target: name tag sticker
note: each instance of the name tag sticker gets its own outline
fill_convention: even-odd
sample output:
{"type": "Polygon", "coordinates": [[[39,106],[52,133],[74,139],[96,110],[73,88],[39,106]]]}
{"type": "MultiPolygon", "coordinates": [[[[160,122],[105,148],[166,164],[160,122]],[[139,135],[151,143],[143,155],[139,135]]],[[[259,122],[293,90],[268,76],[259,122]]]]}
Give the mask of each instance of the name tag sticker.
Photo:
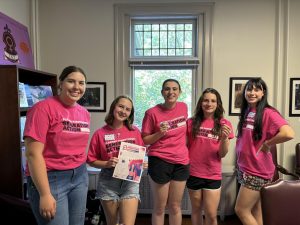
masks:
{"type": "Polygon", "coordinates": [[[108,134],[110,135],[105,135],[104,137],[105,141],[110,141],[115,140],[115,135],[113,134],[108,134]]]}

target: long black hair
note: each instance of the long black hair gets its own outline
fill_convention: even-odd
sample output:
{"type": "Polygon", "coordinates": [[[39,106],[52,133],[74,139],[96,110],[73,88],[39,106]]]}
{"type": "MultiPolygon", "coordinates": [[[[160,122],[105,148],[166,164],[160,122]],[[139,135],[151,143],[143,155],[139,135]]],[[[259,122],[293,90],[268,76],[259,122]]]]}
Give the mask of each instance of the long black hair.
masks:
{"type": "Polygon", "coordinates": [[[221,97],[218,91],[212,88],[208,88],[203,91],[203,92],[197,103],[196,108],[194,114],[192,118],[192,137],[195,138],[199,132],[199,129],[202,122],[205,118],[204,117],[204,113],[202,107],[202,103],[204,100],[204,95],[208,93],[214,94],[216,97],[217,101],[217,105],[216,109],[214,113],[214,127],[212,131],[214,135],[219,135],[221,129],[221,125],[220,121],[223,117],[223,115],[225,111],[223,107],[221,97]]]}
{"type": "Polygon", "coordinates": [[[242,137],[242,132],[243,126],[249,110],[249,106],[247,101],[245,97],[245,93],[254,89],[252,88],[257,88],[263,91],[264,94],[259,102],[257,103],[256,108],[256,112],[254,120],[253,138],[256,142],[262,138],[262,128],[263,124],[262,124],[264,109],[267,108],[271,108],[275,109],[273,107],[269,105],[267,98],[268,98],[268,89],[266,83],[260,78],[251,78],[245,85],[243,89],[242,96],[241,112],[239,121],[238,126],[238,137],[242,137]]]}

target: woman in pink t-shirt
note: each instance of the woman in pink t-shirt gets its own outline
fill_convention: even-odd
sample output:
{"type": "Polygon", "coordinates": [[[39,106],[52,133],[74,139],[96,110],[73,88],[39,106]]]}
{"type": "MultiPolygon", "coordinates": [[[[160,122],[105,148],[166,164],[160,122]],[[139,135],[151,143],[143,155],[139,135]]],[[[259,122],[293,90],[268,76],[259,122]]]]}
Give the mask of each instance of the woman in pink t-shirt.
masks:
{"type": "Polygon", "coordinates": [[[181,225],[182,218],[181,211],[181,203],[187,178],[189,175],[189,165],[188,150],[186,144],[186,131],[187,105],[182,102],[176,102],[181,92],[180,84],[177,80],[169,79],[163,82],[161,93],[165,100],[164,103],[156,105],[146,111],[142,126],[142,134],[145,144],[149,145],[148,150],[149,167],[148,172],[150,176],[150,182],[153,195],[154,206],[152,216],[152,224],[160,225],[164,225],[164,218],[165,208],[168,203],[169,219],[169,223],[173,225],[181,225]]]}
{"type": "Polygon", "coordinates": [[[221,192],[221,159],[227,154],[229,145],[229,139],[232,139],[234,136],[231,123],[227,120],[223,118],[224,111],[220,94],[214,88],[206,88],[203,92],[198,101],[193,117],[187,121],[187,133],[190,162],[190,176],[187,182],[192,208],[192,212],[191,216],[193,225],[203,224],[202,209],[203,207],[205,218],[205,224],[217,225],[217,209],[219,204],[221,192]]]}
{"type": "Polygon", "coordinates": [[[59,95],[48,98],[35,104],[27,113],[24,133],[26,150],[27,166],[26,173],[27,177],[28,197],[32,210],[39,225],[47,224],[58,225],[65,224],[76,225],[80,225],[84,224],[85,218],[86,202],[88,187],[88,175],[86,165],[86,148],[88,144],[90,121],[90,114],[86,109],[76,102],[84,95],[86,87],[86,76],[84,72],[81,68],[74,66],[69,66],[64,69],[59,77],[59,95]]]}
{"type": "MultiPolygon", "coordinates": [[[[134,119],[134,108],[132,100],[127,96],[122,95],[117,97],[112,103],[108,114],[105,119],[106,125],[96,131],[93,135],[90,143],[87,160],[90,165],[97,168],[101,168],[97,186],[97,193],[96,197],[100,199],[105,213],[107,225],[114,225],[119,224],[134,225],[138,207],[138,203],[140,198],[139,191],[139,183],[133,182],[128,180],[133,180],[134,175],[129,172],[129,176],[132,176],[132,179],[124,180],[112,177],[116,164],[121,163],[118,158],[121,142],[126,142],[142,146],[144,145],[139,129],[133,125],[134,119]]],[[[144,168],[148,167],[146,162],[144,168]]]]}
{"type": "Polygon", "coordinates": [[[260,197],[260,190],[263,185],[271,182],[273,177],[275,168],[270,151],[271,146],[288,141],[294,138],[294,131],[276,109],[270,106],[267,101],[268,91],[266,84],[261,78],[253,78],[247,82],[243,90],[240,120],[238,124],[238,131],[236,147],[237,159],[237,177],[238,181],[241,185],[237,199],[235,209],[238,216],[244,225],[253,225],[262,224],[262,219],[260,197]]]}

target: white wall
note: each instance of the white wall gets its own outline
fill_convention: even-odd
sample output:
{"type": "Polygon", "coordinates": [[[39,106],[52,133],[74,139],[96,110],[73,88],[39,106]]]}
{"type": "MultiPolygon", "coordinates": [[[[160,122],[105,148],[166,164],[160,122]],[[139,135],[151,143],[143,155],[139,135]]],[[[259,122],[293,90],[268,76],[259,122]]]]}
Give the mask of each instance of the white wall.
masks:
{"type": "Polygon", "coordinates": [[[29,31],[31,28],[31,12],[30,7],[31,9],[31,3],[30,5],[31,0],[0,0],[0,11],[10,17],[16,20],[29,28],[29,31]]]}
{"type": "MultiPolygon", "coordinates": [[[[270,91],[269,102],[279,110],[291,124],[296,132],[296,138],[286,144],[279,146],[279,156],[280,162],[289,169],[293,169],[293,159],[295,144],[300,142],[298,134],[300,130],[298,117],[288,117],[289,77],[300,77],[300,66],[299,62],[300,54],[300,1],[296,0],[225,0],[205,1],[207,2],[215,2],[215,6],[213,22],[212,74],[213,86],[220,91],[227,114],[229,101],[229,77],[235,77],[261,76],[267,83],[270,91]]],[[[38,63],[38,69],[59,74],[64,67],[71,64],[75,64],[82,67],[87,73],[89,81],[107,82],[107,109],[114,98],[114,3],[131,3],[202,2],[197,0],[75,0],[38,0],[36,5],[38,13],[39,54],[38,63]]],[[[24,10],[17,4],[18,0],[0,0],[1,11],[10,13],[23,21],[29,18],[27,12],[23,17],[18,14],[24,10]]],[[[92,132],[104,124],[105,113],[92,113],[92,132]]],[[[234,162],[234,141],[232,141],[230,154],[224,159],[223,164],[231,166],[234,162]]],[[[236,128],[238,118],[231,115],[230,119],[236,128]]],[[[30,11],[30,7],[25,3],[25,11],[30,11]]]]}

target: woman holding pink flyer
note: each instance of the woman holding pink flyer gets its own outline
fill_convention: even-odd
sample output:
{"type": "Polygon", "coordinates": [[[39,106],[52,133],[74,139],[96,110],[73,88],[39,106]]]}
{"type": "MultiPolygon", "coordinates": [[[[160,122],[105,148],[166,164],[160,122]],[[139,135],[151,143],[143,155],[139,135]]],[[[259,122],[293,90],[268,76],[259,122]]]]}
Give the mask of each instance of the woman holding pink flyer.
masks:
{"type": "Polygon", "coordinates": [[[186,132],[187,106],[184,102],[176,102],[181,93],[181,88],[179,82],[174,79],[168,79],[163,82],[161,93],[164,98],[164,103],[156,105],[145,112],[145,116],[143,120],[142,130],[142,134],[145,144],[149,145],[148,151],[149,163],[149,167],[148,172],[150,176],[150,182],[153,195],[154,205],[152,216],[152,224],[159,225],[164,225],[164,220],[165,209],[168,205],[169,217],[169,223],[173,225],[181,225],[182,220],[181,207],[181,203],[187,178],[189,175],[189,163],[188,150],[186,146],[186,132]]]}
{"type": "Polygon", "coordinates": [[[96,197],[100,199],[102,204],[108,225],[124,224],[129,225],[134,225],[138,207],[138,202],[140,198],[139,191],[139,183],[112,177],[116,166],[118,162],[118,158],[121,142],[125,142],[141,146],[144,145],[139,129],[133,125],[134,115],[134,109],[132,100],[127,96],[118,96],[112,103],[108,114],[105,119],[106,125],[96,131],[93,135],[90,144],[87,161],[92,167],[101,168],[98,181],[96,197]]]}
{"type": "Polygon", "coordinates": [[[222,177],[221,172],[221,159],[227,155],[229,144],[229,139],[232,139],[234,136],[231,123],[227,120],[223,118],[224,111],[220,94],[214,88],[206,88],[203,92],[197,103],[194,115],[187,122],[187,135],[190,160],[190,176],[187,182],[192,208],[192,212],[191,217],[193,225],[203,224],[202,209],[203,209],[205,217],[205,224],[217,225],[217,209],[219,204],[221,192],[221,181],[222,177]]]}

